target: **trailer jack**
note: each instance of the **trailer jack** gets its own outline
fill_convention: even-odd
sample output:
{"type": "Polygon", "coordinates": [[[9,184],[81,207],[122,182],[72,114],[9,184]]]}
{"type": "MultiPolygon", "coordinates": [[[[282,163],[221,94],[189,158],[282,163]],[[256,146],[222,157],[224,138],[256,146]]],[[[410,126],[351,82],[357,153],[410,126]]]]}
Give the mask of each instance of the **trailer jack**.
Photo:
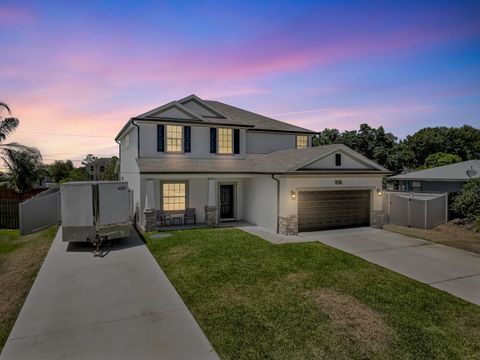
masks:
{"type": "Polygon", "coordinates": [[[95,257],[104,257],[105,255],[105,254],[101,248],[102,242],[104,241],[104,237],[97,234],[96,234],[94,239],[92,243],[94,245],[95,249],[93,253],[95,257]]]}

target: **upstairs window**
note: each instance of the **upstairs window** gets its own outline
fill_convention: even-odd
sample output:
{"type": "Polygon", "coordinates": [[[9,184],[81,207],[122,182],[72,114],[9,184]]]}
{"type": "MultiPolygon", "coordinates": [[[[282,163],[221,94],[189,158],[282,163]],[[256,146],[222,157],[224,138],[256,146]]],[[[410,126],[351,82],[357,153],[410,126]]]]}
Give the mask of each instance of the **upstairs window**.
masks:
{"type": "Polygon", "coordinates": [[[166,125],[166,151],[169,152],[181,152],[183,151],[182,147],[183,141],[183,131],[182,126],[176,125],[166,125]]]}
{"type": "Polygon", "coordinates": [[[233,137],[232,133],[233,133],[232,129],[226,128],[218,128],[218,153],[221,154],[232,154],[233,152],[233,137]]]}
{"type": "Polygon", "coordinates": [[[181,211],[185,210],[186,206],[186,182],[176,182],[172,183],[162,183],[162,202],[164,211],[181,211]]]}
{"type": "Polygon", "coordinates": [[[342,164],[342,159],[341,154],[335,154],[335,165],[337,166],[341,166],[342,164]]]}
{"type": "Polygon", "coordinates": [[[296,138],[296,148],[299,149],[303,149],[308,147],[308,136],[304,135],[297,135],[296,138]]]}

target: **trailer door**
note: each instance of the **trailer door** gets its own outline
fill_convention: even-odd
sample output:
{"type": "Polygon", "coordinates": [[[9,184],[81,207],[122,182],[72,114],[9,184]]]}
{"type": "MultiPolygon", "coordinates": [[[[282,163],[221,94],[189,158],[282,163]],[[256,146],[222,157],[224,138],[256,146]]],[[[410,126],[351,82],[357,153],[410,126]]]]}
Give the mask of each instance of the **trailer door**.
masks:
{"type": "Polygon", "coordinates": [[[127,183],[99,183],[98,186],[99,197],[98,206],[98,225],[106,225],[118,223],[124,223],[129,221],[130,209],[130,197],[127,183]]]}

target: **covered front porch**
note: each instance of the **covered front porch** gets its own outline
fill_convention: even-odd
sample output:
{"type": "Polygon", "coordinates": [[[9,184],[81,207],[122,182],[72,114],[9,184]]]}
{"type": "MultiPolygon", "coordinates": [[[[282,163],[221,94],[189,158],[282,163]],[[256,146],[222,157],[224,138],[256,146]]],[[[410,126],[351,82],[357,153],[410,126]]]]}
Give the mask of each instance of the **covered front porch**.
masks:
{"type": "Polygon", "coordinates": [[[247,185],[248,180],[251,176],[247,175],[209,174],[202,175],[196,174],[181,175],[177,174],[155,174],[147,176],[142,174],[141,183],[141,190],[144,201],[142,205],[143,225],[145,231],[153,231],[163,229],[167,230],[193,228],[208,226],[216,226],[242,222],[245,218],[244,203],[244,189],[247,185]]]}

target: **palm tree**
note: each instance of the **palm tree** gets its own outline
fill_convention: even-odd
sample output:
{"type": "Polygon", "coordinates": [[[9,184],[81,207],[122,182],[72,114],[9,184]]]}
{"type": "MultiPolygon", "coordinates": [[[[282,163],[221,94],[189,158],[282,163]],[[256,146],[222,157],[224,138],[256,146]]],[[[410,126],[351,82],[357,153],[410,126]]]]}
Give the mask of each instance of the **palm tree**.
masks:
{"type": "Polygon", "coordinates": [[[9,107],[6,103],[0,102],[0,151],[1,157],[5,164],[8,170],[8,174],[3,177],[2,183],[15,190],[22,193],[28,191],[43,173],[44,169],[42,162],[42,157],[39,150],[33,147],[29,147],[15,142],[9,143],[4,143],[7,137],[16,130],[19,124],[19,120],[11,115],[11,111],[9,107]],[[8,113],[7,117],[1,116],[4,111],[8,113]]]}
{"type": "Polygon", "coordinates": [[[9,107],[6,103],[0,102],[0,144],[2,144],[9,134],[11,134],[17,128],[19,124],[19,120],[17,118],[9,116],[4,118],[2,115],[2,110],[6,110],[8,114],[9,115],[11,115],[11,111],[9,107]]]}
{"type": "Polygon", "coordinates": [[[46,174],[46,169],[41,160],[41,155],[37,149],[24,146],[22,146],[22,150],[7,148],[2,149],[3,154],[2,158],[8,170],[1,182],[9,188],[21,194],[25,193],[29,190],[33,188],[36,183],[46,174]]]}

